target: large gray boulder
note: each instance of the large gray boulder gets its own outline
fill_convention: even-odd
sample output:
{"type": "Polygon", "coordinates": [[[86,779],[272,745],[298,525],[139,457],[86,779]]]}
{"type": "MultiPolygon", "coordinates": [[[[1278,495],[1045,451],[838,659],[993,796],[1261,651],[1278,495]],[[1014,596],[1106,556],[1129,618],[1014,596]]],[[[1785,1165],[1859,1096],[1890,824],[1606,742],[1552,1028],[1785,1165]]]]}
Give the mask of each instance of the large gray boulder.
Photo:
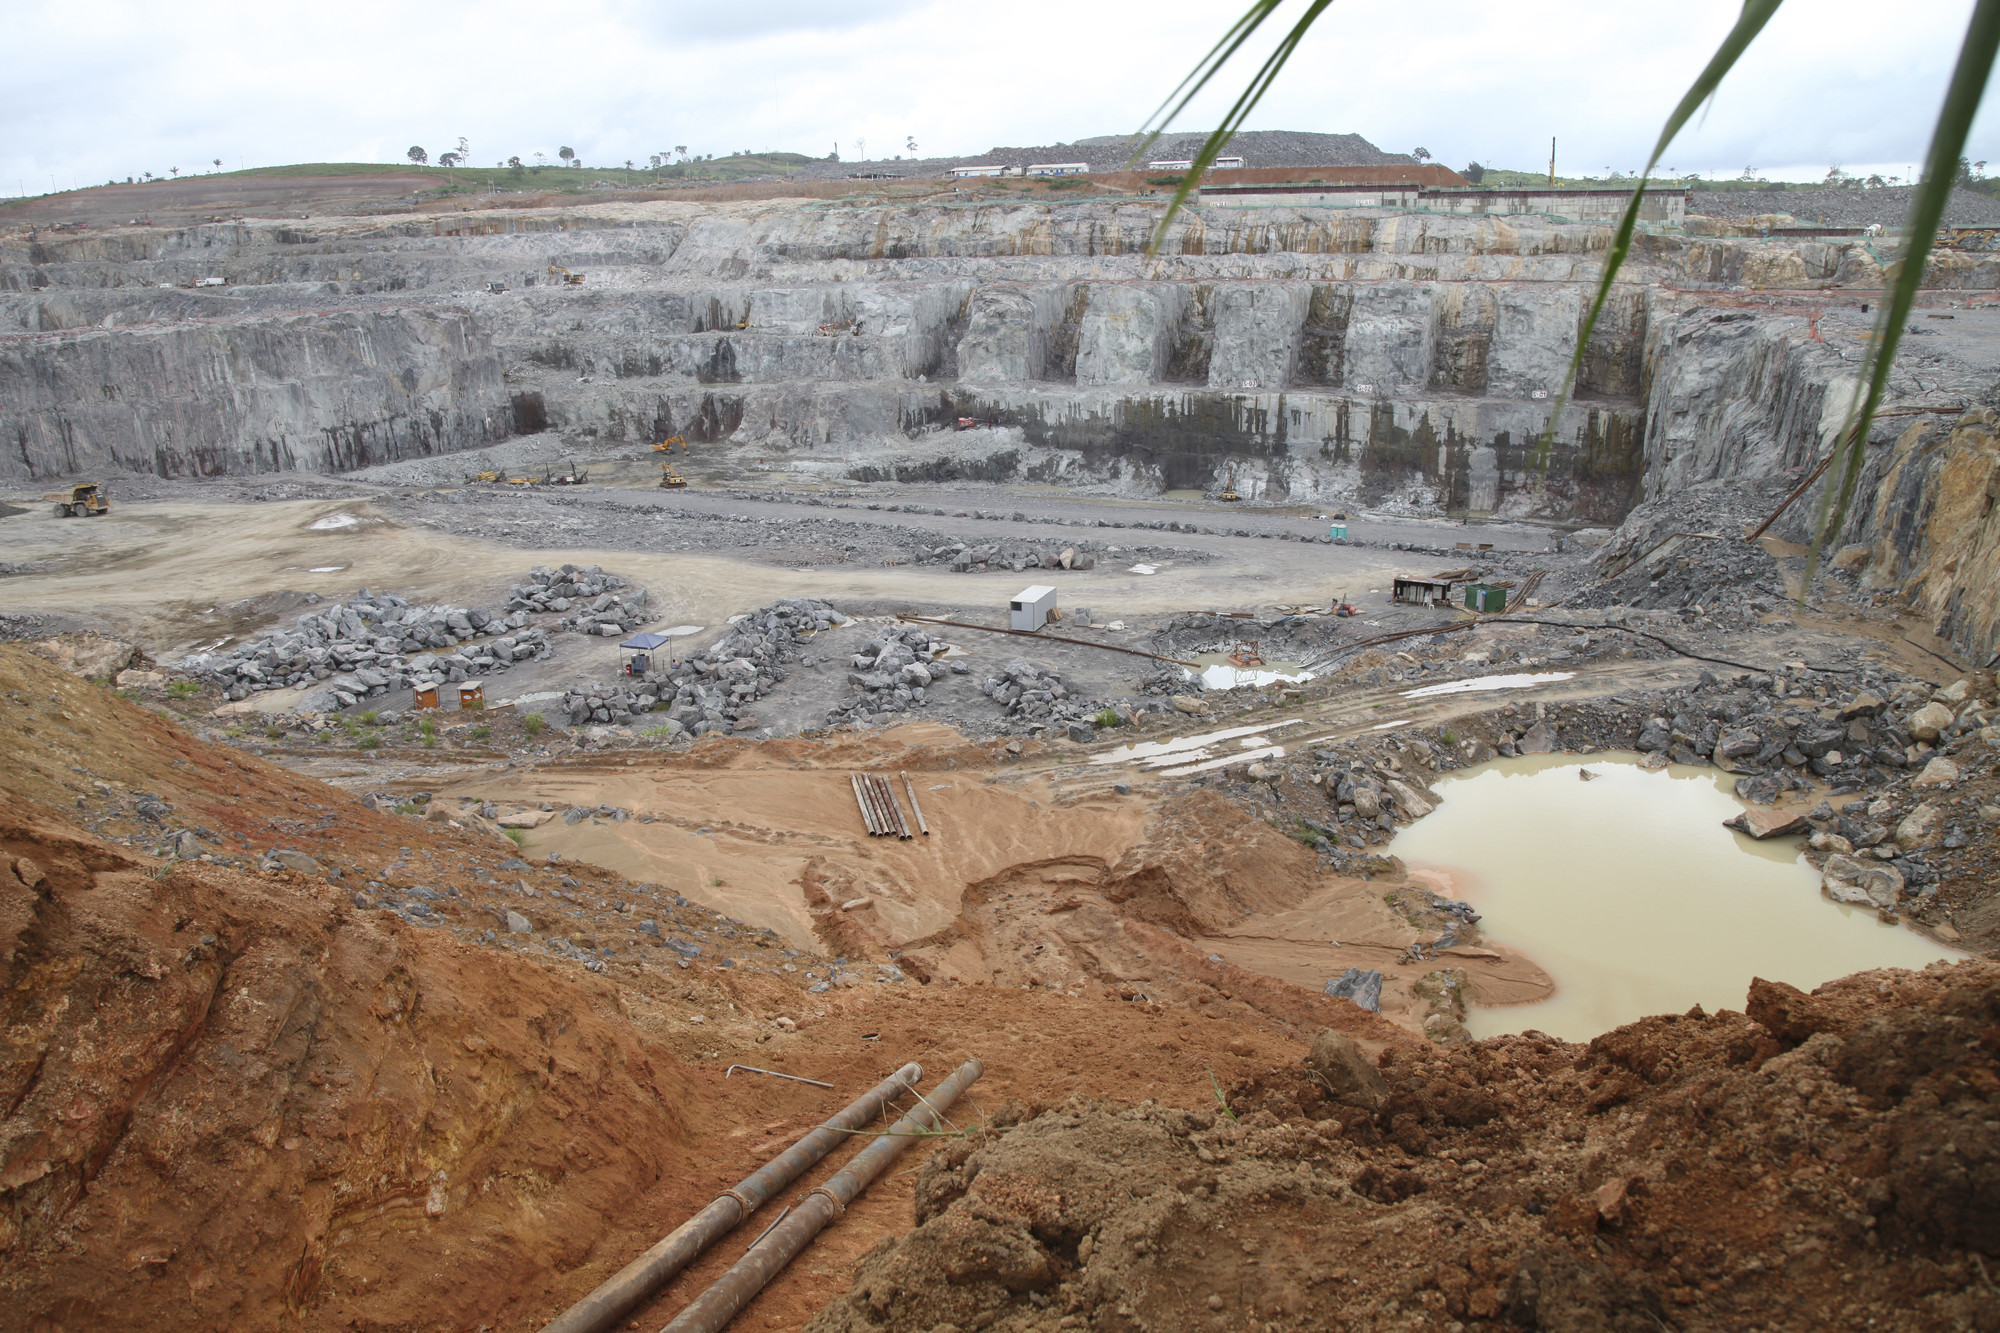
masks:
{"type": "Polygon", "coordinates": [[[1340,977],[1327,982],[1324,989],[1328,997],[1349,999],[1358,1006],[1372,1012],[1379,1012],[1382,983],[1382,976],[1379,970],[1367,970],[1351,967],[1340,977]]]}
{"type": "Polygon", "coordinates": [[[1823,891],[1836,902],[1892,911],[1900,903],[1905,887],[1904,877],[1893,865],[1836,854],[1827,858],[1823,868],[1823,891]]]}

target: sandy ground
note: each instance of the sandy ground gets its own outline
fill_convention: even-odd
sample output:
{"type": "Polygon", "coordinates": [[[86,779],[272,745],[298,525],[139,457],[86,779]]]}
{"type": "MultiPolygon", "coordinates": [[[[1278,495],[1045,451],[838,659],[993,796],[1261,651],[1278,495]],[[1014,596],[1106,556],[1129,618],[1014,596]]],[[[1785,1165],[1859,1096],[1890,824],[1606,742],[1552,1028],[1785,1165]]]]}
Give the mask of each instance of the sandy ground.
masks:
{"type": "MultiPolygon", "coordinates": [[[[601,564],[652,590],[655,608],[673,623],[711,624],[782,597],[811,596],[835,601],[946,606],[1005,601],[1023,575],[970,577],[936,567],[777,568],[725,556],[662,555],[630,550],[518,548],[394,522],[353,501],[293,501],[248,506],[173,502],[117,504],[109,514],[87,520],[58,520],[39,507],[0,521],[0,562],[29,569],[0,583],[0,599],[10,611],[87,612],[159,656],[182,653],[214,639],[259,628],[312,595],[343,598],[359,586],[394,590],[417,599],[490,605],[527,569],[539,564],[601,564]],[[313,522],[343,512],[359,520],[351,526],[314,531],[313,522]]],[[[1061,571],[1065,600],[1095,608],[1097,617],[1327,600],[1342,590],[1378,585],[1407,562],[1380,549],[1174,536],[1177,540],[1214,542],[1219,548],[1215,559],[1149,577],[1108,561],[1091,571],[1061,571]]],[[[1037,528],[1045,539],[1066,530],[1037,528]]]]}

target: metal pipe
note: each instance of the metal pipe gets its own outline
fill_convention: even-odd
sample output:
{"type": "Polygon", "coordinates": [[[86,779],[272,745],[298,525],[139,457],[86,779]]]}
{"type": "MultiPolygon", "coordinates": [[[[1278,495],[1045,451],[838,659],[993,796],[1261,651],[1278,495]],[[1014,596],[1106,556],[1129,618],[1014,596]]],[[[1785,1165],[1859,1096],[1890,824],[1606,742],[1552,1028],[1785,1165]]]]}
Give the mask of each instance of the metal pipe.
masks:
{"type": "Polygon", "coordinates": [[[895,792],[894,785],[886,778],[877,778],[891,805],[897,821],[899,836],[906,840],[914,837],[910,821],[902,807],[900,799],[895,792]]]}
{"type": "Polygon", "coordinates": [[[957,1097],[984,1073],[981,1061],[973,1059],[966,1062],[886,1133],[879,1136],[841,1171],[798,1203],[793,1213],[669,1323],[661,1333],[717,1333],[774,1278],[917,1137],[934,1126],[957,1097]]]}
{"type": "Polygon", "coordinates": [[[930,833],[928,826],[918,801],[916,791],[907,771],[900,771],[910,801],[911,807],[923,836],[928,837],[930,833]]]}
{"type": "Polygon", "coordinates": [[[860,810],[866,832],[872,836],[880,833],[875,816],[863,787],[860,774],[850,773],[851,784],[860,810]]]}
{"type": "Polygon", "coordinates": [[[1199,671],[1199,664],[1116,645],[1076,639],[1033,631],[1023,631],[904,613],[898,619],[914,623],[942,625],[1072,644],[1139,656],[1183,666],[1199,671]]]}
{"type": "Polygon", "coordinates": [[[709,1246],[881,1112],[890,1099],[915,1088],[924,1071],[913,1061],[900,1069],[721,1196],[544,1327],[543,1333],[602,1333],[647,1300],[709,1246]]]}
{"type": "Polygon", "coordinates": [[[894,826],[881,804],[879,796],[869,775],[859,774],[857,779],[864,798],[868,803],[873,823],[873,832],[880,836],[890,836],[894,834],[894,826]]]}

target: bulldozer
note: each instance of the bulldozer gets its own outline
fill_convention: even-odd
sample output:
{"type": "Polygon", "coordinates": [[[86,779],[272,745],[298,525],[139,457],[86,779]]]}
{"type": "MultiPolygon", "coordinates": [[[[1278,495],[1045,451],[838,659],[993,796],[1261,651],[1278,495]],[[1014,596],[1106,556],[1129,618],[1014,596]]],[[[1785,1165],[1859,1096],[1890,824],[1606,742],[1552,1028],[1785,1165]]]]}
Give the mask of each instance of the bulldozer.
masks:
{"type": "Polygon", "coordinates": [[[687,480],[679,474],[670,463],[662,463],[662,474],[659,484],[659,488],[684,488],[688,486],[687,480]]]}
{"type": "Polygon", "coordinates": [[[684,455],[689,447],[683,436],[676,436],[664,440],[652,446],[652,451],[658,453],[670,453],[674,445],[679,444],[684,455]]]}
{"type": "Polygon", "coordinates": [[[77,517],[99,515],[108,511],[110,504],[99,483],[84,482],[72,484],[66,491],[45,493],[42,500],[52,504],[54,515],[58,517],[77,517]]]}

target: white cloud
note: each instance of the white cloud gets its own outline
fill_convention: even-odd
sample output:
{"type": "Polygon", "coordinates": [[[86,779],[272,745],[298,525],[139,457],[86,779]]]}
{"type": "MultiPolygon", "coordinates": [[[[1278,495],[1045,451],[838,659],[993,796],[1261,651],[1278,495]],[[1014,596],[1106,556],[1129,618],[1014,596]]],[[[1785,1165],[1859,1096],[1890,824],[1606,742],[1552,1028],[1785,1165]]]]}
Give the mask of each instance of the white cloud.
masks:
{"type": "MultiPolygon", "coordinates": [[[[216,2],[163,6],[103,0],[16,0],[9,13],[10,77],[0,88],[0,189],[29,191],[208,162],[399,161],[412,142],[436,154],[468,135],[476,163],[571,144],[588,164],[622,162],[685,143],[694,153],[779,148],[821,155],[865,135],[874,154],[898,153],[911,135],[927,156],[1135,130],[1227,23],[1236,8],[1178,0],[1112,6],[1024,0],[993,8],[935,0],[860,0],[839,6],[779,0],[757,6],[585,0],[557,9],[516,0],[471,5],[355,0],[337,9],[216,2]]],[[[1396,152],[1423,145],[1442,161],[1538,167],[1556,135],[1560,170],[1594,172],[1640,166],[1662,119],[1738,12],[1737,0],[1691,0],[1670,10],[1561,0],[1505,8],[1484,0],[1345,0],[1331,8],[1252,121],[1253,126],[1359,133],[1396,152]]],[[[1733,174],[1745,165],[1798,169],[1919,162],[1970,0],[1906,0],[1890,25],[1860,0],[1788,6],[1666,165],[1733,174]]],[[[1194,128],[1216,115],[1254,65],[1232,68],[1182,125],[1194,128]]],[[[1990,115],[1977,128],[1970,156],[2000,160],[1990,115]]]]}

